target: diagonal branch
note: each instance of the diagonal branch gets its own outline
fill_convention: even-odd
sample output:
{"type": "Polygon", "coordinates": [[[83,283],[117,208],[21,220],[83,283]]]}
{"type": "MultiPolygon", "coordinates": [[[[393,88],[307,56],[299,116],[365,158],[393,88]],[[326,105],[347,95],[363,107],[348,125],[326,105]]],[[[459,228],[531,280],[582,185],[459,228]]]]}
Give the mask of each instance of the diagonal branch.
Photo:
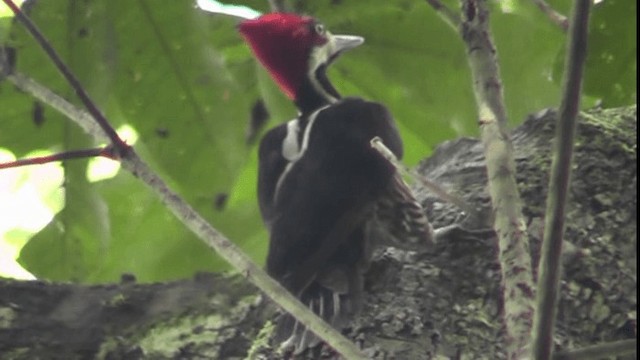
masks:
{"type": "Polygon", "coordinates": [[[565,32],[567,32],[569,26],[569,22],[567,17],[558,12],[554,9],[544,0],[531,0],[552,22],[558,26],[565,32]]]}
{"type": "Polygon", "coordinates": [[[74,122],[82,128],[84,132],[90,135],[97,143],[103,143],[109,140],[102,130],[93,119],[89,113],[78,108],[46,87],[38,83],[32,79],[18,72],[13,71],[5,77],[19,89],[29,94],[43,103],[47,104],[65,116],[70,119],[74,119],[74,122]]]}
{"type": "Polygon", "coordinates": [[[574,0],[573,15],[569,31],[569,45],[565,62],[565,68],[563,84],[563,92],[556,129],[555,146],[555,152],[552,163],[545,216],[545,228],[538,271],[538,294],[534,327],[533,358],[538,359],[550,359],[553,348],[553,333],[556,314],[561,266],[561,255],[565,226],[564,222],[571,172],[571,165],[574,143],[574,138],[580,102],[581,89],[586,53],[589,15],[591,0],[574,0]]]}
{"type": "Polygon", "coordinates": [[[534,290],[528,239],[522,213],[522,203],[515,179],[515,162],[513,158],[513,147],[507,127],[507,120],[502,87],[495,49],[489,27],[489,14],[486,0],[463,0],[461,34],[466,46],[468,59],[473,79],[473,86],[479,117],[481,135],[486,161],[488,182],[494,216],[494,227],[499,239],[499,257],[501,268],[503,291],[505,327],[505,346],[509,359],[521,359],[529,352],[530,334],[532,325],[534,290]]]}

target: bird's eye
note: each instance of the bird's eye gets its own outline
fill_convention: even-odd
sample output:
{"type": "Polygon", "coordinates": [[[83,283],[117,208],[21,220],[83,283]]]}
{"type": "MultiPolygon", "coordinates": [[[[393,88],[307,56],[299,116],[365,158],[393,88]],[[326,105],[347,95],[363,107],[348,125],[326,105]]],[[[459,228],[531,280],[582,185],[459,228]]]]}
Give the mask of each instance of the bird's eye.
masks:
{"type": "Polygon", "coordinates": [[[316,24],[315,26],[315,30],[318,35],[324,35],[325,31],[325,29],[324,25],[320,24],[316,24]]]}

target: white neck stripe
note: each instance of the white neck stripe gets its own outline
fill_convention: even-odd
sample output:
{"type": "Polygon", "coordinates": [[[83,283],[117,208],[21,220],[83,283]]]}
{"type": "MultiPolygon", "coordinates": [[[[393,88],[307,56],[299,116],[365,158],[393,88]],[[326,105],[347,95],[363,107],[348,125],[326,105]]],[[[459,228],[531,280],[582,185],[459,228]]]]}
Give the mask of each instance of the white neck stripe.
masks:
{"type": "Polygon", "coordinates": [[[298,143],[299,123],[298,118],[291,120],[287,123],[287,133],[282,145],[282,156],[288,161],[293,161],[297,157],[300,152],[300,144],[298,143]]]}
{"type": "Polygon", "coordinates": [[[329,107],[331,105],[327,105],[318,109],[311,114],[308,119],[307,125],[305,128],[301,146],[296,153],[286,153],[290,157],[285,156],[285,146],[287,146],[286,142],[290,140],[290,132],[289,127],[295,125],[291,125],[292,122],[296,122],[295,137],[295,144],[297,147],[297,134],[299,130],[297,121],[298,119],[291,120],[288,124],[288,128],[287,135],[284,141],[282,150],[283,156],[288,162],[284,170],[280,176],[277,182],[274,194],[274,203],[277,203],[280,188],[284,180],[294,165],[304,154],[308,146],[311,130],[319,113],[329,107]]]}
{"type": "Polygon", "coordinates": [[[318,80],[316,77],[316,72],[319,67],[327,62],[335,46],[335,39],[331,33],[327,32],[328,39],[327,43],[320,47],[313,49],[310,55],[310,67],[307,75],[313,88],[324,98],[330,103],[334,103],[338,101],[338,99],[329,93],[327,91],[318,80]]]}

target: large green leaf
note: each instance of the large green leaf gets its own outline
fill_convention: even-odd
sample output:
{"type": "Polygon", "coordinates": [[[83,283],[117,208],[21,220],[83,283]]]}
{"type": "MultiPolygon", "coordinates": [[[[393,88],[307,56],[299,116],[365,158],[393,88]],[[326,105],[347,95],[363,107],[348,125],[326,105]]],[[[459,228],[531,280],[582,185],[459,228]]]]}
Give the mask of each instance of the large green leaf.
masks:
{"type": "MultiPolygon", "coordinates": [[[[136,148],[143,149],[143,155],[170,184],[201,212],[224,230],[225,226],[214,220],[213,201],[217,194],[230,190],[248,158],[250,149],[244,142],[244,129],[249,118],[250,108],[257,95],[253,73],[254,64],[235,31],[235,20],[224,17],[213,17],[197,9],[189,2],[169,2],[160,4],[144,1],[38,2],[29,14],[71,67],[114,125],[129,124],[141,135],[136,148]]],[[[35,148],[68,149],[88,146],[71,146],[65,137],[64,122],[51,116],[48,108],[38,122],[33,115],[33,101],[5,84],[2,88],[2,100],[9,104],[2,116],[1,144],[20,154],[35,148]]],[[[45,277],[58,277],[59,269],[37,265],[40,255],[50,250],[51,254],[72,254],[82,252],[90,244],[101,251],[94,256],[106,259],[99,276],[72,276],[76,279],[93,278],[103,280],[115,279],[127,267],[117,263],[117,232],[105,233],[106,242],[85,230],[82,242],[72,243],[61,241],[67,234],[69,228],[65,226],[62,231],[45,231],[35,237],[23,251],[21,258],[23,264],[45,277]]],[[[18,69],[62,94],[69,93],[68,88],[39,49],[20,27],[16,26],[12,45],[18,49],[18,69]]],[[[182,274],[202,269],[211,269],[211,255],[204,259],[201,248],[181,247],[164,236],[155,241],[158,248],[172,247],[173,257],[193,260],[179,262],[182,274]]],[[[154,224],[150,217],[136,235],[127,239],[135,249],[135,242],[148,243],[160,227],[167,234],[183,234],[181,224],[160,220],[154,224]]],[[[144,272],[146,279],[160,279],[177,274],[166,264],[144,272]]],[[[68,200],[65,209],[53,222],[59,222],[68,211],[82,212],[90,209],[68,200]]],[[[126,224],[129,220],[125,212],[112,212],[110,221],[126,224]]],[[[88,196],[83,192],[67,186],[66,200],[88,196]]],[[[63,264],[65,257],[49,258],[48,264],[63,264]]],[[[113,197],[109,203],[110,211],[116,206],[113,197]]],[[[144,263],[157,257],[142,255],[149,258],[144,263]]]]}
{"type": "Polygon", "coordinates": [[[560,88],[559,83],[554,81],[552,74],[557,52],[562,48],[566,36],[560,28],[547,19],[537,7],[531,2],[520,2],[516,12],[505,12],[495,11],[492,17],[492,29],[495,39],[503,82],[505,98],[509,119],[512,124],[519,124],[529,114],[544,108],[558,106],[560,97],[560,88]]]}
{"type": "Polygon", "coordinates": [[[586,76],[584,86],[585,93],[602,99],[602,105],[606,107],[614,107],[633,104],[637,102],[637,1],[607,0],[594,6],[594,10],[590,25],[589,51],[586,63],[586,76]]]}
{"type": "MultiPolygon", "coordinates": [[[[88,182],[86,176],[87,160],[63,162],[65,177],[63,185],[65,192],[65,206],[49,225],[29,242],[21,253],[21,262],[37,275],[58,280],[86,280],[89,273],[100,264],[101,252],[108,246],[109,236],[108,208],[96,191],[88,182]]],[[[32,142],[29,133],[36,133],[38,138],[44,140],[44,146],[57,150],[80,149],[90,147],[91,143],[86,135],[79,128],[56,113],[38,114],[39,105],[26,101],[20,101],[9,106],[11,116],[5,123],[14,125],[3,132],[8,144],[19,144],[11,149],[19,153],[43,146],[32,142]],[[20,116],[30,110],[30,117],[20,116]],[[20,105],[26,105],[27,109],[20,109],[20,105]],[[18,130],[17,134],[10,131],[14,129],[18,130]]],[[[91,69],[82,65],[85,61],[92,62],[103,43],[67,43],[59,48],[71,69],[80,77],[90,79],[86,84],[87,88],[96,92],[104,90],[99,81],[103,75],[99,73],[94,77],[91,69]]],[[[37,63],[38,56],[21,57],[23,49],[19,49],[19,68],[29,72],[47,78],[54,78],[44,71],[53,69],[48,61],[37,63]]],[[[56,29],[57,33],[75,33],[84,26],[77,15],[83,11],[81,7],[69,8],[71,20],[56,29]]],[[[58,90],[62,94],[69,94],[68,90],[58,90]]],[[[49,19],[57,19],[48,12],[49,19]]],[[[31,53],[25,48],[25,53],[31,53]]]]}
{"type": "MultiPolygon", "coordinates": [[[[604,0],[593,6],[589,27],[589,34],[583,86],[583,108],[586,100],[600,101],[601,106],[609,108],[637,103],[637,37],[636,33],[637,23],[637,2],[621,0],[604,0]],[[585,96],[590,96],[589,100],[585,96]]],[[[558,50],[553,70],[553,77],[556,84],[561,82],[565,64],[565,56],[566,50],[564,46],[558,50]]],[[[594,101],[587,101],[585,105],[590,106],[594,101]]]]}

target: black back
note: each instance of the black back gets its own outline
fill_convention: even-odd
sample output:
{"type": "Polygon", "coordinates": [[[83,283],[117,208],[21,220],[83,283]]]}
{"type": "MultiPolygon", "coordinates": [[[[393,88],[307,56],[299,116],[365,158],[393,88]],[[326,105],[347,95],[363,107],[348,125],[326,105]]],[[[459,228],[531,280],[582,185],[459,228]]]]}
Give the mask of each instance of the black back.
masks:
{"type": "MultiPolygon", "coordinates": [[[[273,163],[278,167],[284,167],[286,163],[280,154],[280,160],[274,161],[275,155],[261,156],[259,195],[264,218],[271,223],[271,237],[266,270],[295,294],[303,290],[320,270],[317,266],[338,266],[356,263],[363,254],[359,246],[349,246],[347,238],[332,239],[329,233],[339,225],[346,236],[363,233],[357,230],[363,219],[356,218],[378,198],[392,179],[394,168],[370,146],[370,139],[379,135],[384,142],[398,157],[402,157],[402,143],[391,116],[384,106],[356,98],[347,98],[319,112],[314,121],[310,132],[308,146],[302,157],[292,167],[283,181],[276,202],[269,201],[274,192],[275,185],[273,163]],[[303,278],[293,280],[294,274],[306,274],[303,278]],[[342,219],[346,216],[353,216],[352,221],[342,219]],[[326,253],[318,257],[319,252],[326,253]]],[[[284,138],[286,129],[281,126],[271,131],[263,141],[262,150],[275,139],[284,138]]],[[[351,239],[355,244],[361,239],[351,239]]]]}

